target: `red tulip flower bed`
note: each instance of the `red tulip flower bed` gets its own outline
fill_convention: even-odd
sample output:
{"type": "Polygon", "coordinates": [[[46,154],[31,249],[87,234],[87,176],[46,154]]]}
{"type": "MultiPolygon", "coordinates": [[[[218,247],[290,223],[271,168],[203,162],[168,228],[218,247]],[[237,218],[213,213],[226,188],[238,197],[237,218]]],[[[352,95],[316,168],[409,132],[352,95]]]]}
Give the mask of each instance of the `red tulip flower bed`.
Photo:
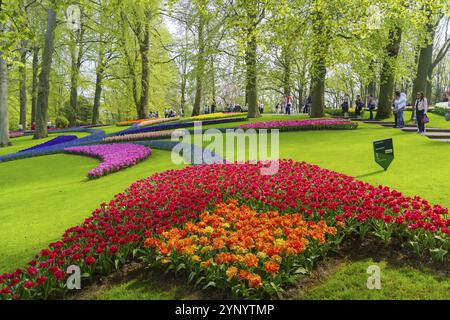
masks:
{"type": "Polygon", "coordinates": [[[5,299],[16,298],[44,298],[52,294],[66,293],[66,268],[71,265],[79,265],[82,273],[90,276],[110,273],[130,259],[150,255],[150,250],[144,248],[144,241],[150,237],[161,234],[175,227],[181,227],[189,221],[197,222],[201,213],[215,209],[218,204],[234,199],[242,206],[246,206],[258,212],[278,211],[281,215],[301,213],[304,220],[318,222],[322,220],[330,228],[345,222],[345,234],[359,234],[362,238],[370,234],[388,242],[392,235],[405,240],[418,254],[429,253],[438,260],[448,261],[450,242],[450,221],[448,210],[438,205],[433,205],[418,197],[408,197],[386,187],[374,186],[351,177],[308,164],[290,161],[280,161],[278,173],[272,176],[261,175],[260,170],[265,164],[223,164],[190,166],[181,170],[170,170],[136,182],[126,191],[117,195],[108,203],[104,203],[82,224],[67,230],[60,241],[51,244],[48,249],[44,249],[24,268],[0,276],[0,297],[5,299]]]}

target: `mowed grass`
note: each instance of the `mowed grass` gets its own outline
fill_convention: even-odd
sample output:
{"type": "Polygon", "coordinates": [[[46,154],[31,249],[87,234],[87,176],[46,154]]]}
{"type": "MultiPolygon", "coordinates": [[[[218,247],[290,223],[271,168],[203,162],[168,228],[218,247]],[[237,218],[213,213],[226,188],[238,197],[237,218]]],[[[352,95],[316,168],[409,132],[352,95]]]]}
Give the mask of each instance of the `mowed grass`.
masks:
{"type": "Polygon", "coordinates": [[[172,164],[169,152],[155,149],[151,157],[135,166],[96,180],[88,180],[86,176],[88,171],[98,164],[97,160],[81,156],[62,154],[46,156],[0,163],[0,272],[10,271],[23,265],[41,249],[45,247],[51,242],[59,239],[66,228],[82,223],[100,203],[111,200],[115,193],[121,192],[138,179],[150,176],[155,172],[179,167],[172,164]]]}
{"type": "MultiPolygon", "coordinates": [[[[99,162],[81,156],[55,155],[10,162],[0,164],[0,271],[10,271],[26,262],[35,253],[50,242],[58,239],[66,228],[81,223],[101,202],[110,200],[115,193],[121,192],[133,182],[155,172],[175,167],[171,162],[169,152],[156,150],[151,158],[136,166],[92,182],[86,179],[86,172],[99,162]]],[[[361,124],[357,130],[347,131],[305,131],[280,133],[279,157],[314,163],[326,168],[351,175],[374,184],[388,185],[410,195],[417,194],[432,202],[450,207],[450,177],[449,168],[450,144],[433,141],[418,135],[374,125],[361,124]],[[373,160],[372,141],[386,138],[393,138],[396,158],[387,172],[382,171],[373,160]]],[[[340,267],[337,273],[329,278],[326,282],[310,289],[298,299],[420,299],[428,297],[450,299],[448,292],[442,290],[450,287],[450,279],[436,278],[432,271],[420,268],[402,268],[381,263],[383,289],[379,291],[369,291],[366,287],[368,260],[350,262],[340,267]],[[413,275],[415,279],[408,282],[408,274],[413,275]],[[414,288],[424,293],[419,295],[414,288]]],[[[163,288],[136,278],[100,291],[89,297],[96,299],[157,299],[194,298],[177,287],[163,288]]],[[[303,114],[296,116],[266,115],[259,119],[250,121],[304,118],[303,114]]],[[[229,123],[220,127],[236,128],[240,123],[229,123]]],[[[111,126],[106,130],[112,132],[124,128],[111,126]]],[[[207,147],[210,141],[199,142],[207,147]]],[[[252,153],[247,147],[246,154],[252,153]]]]}
{"type": "Polygon", "coordinates": [[[418,300],[444,300],[450,298],[450,280],[441,276],[435,276],[433,271],[424,269],[420,270],[409,267],[395,267],[391,266],[385,261],[374,261],[371,259],[363,259],[365,260],[349,262],[340,267],[335,274],[326,280],[324,284],[313,287],[303,294],[293,298],[299,299],[320,300],[326,299],[341,300],[371,300],[392,299],[401,300],[405,299],[418,300]],[[380,289],[369,289],[367,285],[368,279],[373,273],[367,273],[368,268],[373,265],[380,267],[380,289]]]}
{"type": "MultiPolygon", "coordinates": [[[[34,140],[32,135],[30,136],[25,136],[9,139],[12,145],[4,148],[0,148],[0,156],[12,153],[18,152],[18,151],[32,147],[36,145],[44,143],[53,139],[63,134],[50,134],[47,138],[36,140],[34,140]]],[[[75,132],[70,132],[63,135],[73,135],[79,138],[83,138],[91,134],[89,133],[79,132],[73,133],[75,132]]]]}

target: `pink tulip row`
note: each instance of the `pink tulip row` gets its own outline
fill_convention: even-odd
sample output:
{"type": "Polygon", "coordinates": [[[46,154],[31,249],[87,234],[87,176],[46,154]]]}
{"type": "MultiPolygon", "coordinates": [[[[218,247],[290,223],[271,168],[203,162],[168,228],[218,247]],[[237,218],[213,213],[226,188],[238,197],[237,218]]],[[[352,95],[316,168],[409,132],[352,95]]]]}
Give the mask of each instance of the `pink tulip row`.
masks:
{"type": "Polygon", "coordinates": [[[256,122],[245,124],[243,124],[239,127],[247,129],[271,129],[292,130],[299,129],[297,130],[308,129],[353,129],[357,127],[358,124],[346,119],[338,119],[322,118],[320,119],[289,120],[271,121],[256,122]]]}
{"type": "Polygon", "coordinates": [[[23,131],[20,131],[16,132],[9,132],[9,137],[12,138],[20,137],[24,135],[24,132],[23,131]]]}
{"type": "Polygon", "coordinates": [[[153,151],[149,148],[141,145],[131,144],[105,144],[103,145],[96,145],[75,147],[65,148],[64,150],[69,153],[85,155],[88,156],[98,158],[102,161],[98,166],[88,172],[88,177],[91,179],[102,177],[110,173],[119,171],[127,167],[134,166],[140,161],[150,156],[153,151]]]}

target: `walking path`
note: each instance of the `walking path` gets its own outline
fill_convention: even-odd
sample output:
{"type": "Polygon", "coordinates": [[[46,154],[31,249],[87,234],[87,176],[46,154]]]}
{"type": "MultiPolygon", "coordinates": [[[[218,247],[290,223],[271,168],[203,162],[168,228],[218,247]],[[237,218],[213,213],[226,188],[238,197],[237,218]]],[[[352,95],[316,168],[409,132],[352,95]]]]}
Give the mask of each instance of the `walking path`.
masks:
{"type": "MultiPolygon", "coordinates": [[[[426,131],[425,136],[431,139],[443,142],[450,142],[450,129],[436,128],[427,128],[426,131]]],[[[351,120],[357,121],[361,121],[365,123],[372,124],[376,124],[380,125],[384,127],[388,127],[393,128],[395,123],[391,122],[385,122],[373,120],[367,121],[369,120],[359,119],[353,119],[351,120]]],[[[416,133],[417,131],[417,127],[413,125],[405,125],[405,127],[401,129],[401,130],[405,132],[416,133]]]]}
{"type": "MultiPolygon", "coordinates": [[[[450,142],[450,128],[426,128],[425,136],[429,138],[437,141],[446,142],[450,142]]],[[[349,119],[353,121],[357,121],[369,124],[374,124],[379,125],[384,127],[393,128],[394,126],[394,122],[387,122],[375,120],[369,120],[362,118],[354,118],[350,117],[349,119]]],[[[405,132],[416,133],[418,128],[414,125],[408,124],[404,128],[400,129],[405,132]]],[[[333,117],[336,118],[344,118],[342,117],[333,117]]]]}

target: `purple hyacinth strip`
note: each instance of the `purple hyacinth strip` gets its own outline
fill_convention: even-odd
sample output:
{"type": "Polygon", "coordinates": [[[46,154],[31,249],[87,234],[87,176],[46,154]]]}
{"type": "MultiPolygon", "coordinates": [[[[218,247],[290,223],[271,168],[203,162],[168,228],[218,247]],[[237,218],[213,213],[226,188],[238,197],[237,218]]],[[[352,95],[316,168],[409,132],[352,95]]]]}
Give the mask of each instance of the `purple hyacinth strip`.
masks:
{"type": "Polygon", "coordinates": [[[64,151],[74,154],[79,154],[100,159],[102,162],[96,167],[88,172],[88,177],[92,179],[101,177],[111,173],[119,171],[127,167],[134,166],[140,161],[150,156],[153,151],[149,148],[141,145],[131,144],[102,144],[96,145],[65,148],[64,151]]]}

